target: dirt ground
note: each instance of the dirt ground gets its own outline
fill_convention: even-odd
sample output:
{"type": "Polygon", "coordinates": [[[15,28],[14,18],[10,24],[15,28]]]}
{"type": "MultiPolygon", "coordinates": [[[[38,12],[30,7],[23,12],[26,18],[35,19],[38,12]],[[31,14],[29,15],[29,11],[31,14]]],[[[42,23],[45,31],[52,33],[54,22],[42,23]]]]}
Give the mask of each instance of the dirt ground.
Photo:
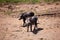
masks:
{"type": "MultiPolygon", "coordinates": [[[[2,11],[0,12],[0,40],[60,40],[60,13],[59,12],[60,12],[60,5],[56,5],[54,4],[54,5],[49,5],[49,6],[48,5],[41,6],[41,5],[14,5],[15,8],[12,10],[13,11],[13,13],[16,13],[16,14],[11,14],[12,16],[4,15],[4,14],[2,14],[2,11]],[[33,32],[27,32],[27,28],[26,27],[23,27],[21,26],[22,25],[22,20],[18,20],[19,18],[16,17],[13,17],[13,16],[19,15],[17,13],[19,13],[19,10],[21,12],[22,9],[25,10],[28,9],[29,12],[32,9],[35,12],[34,10],[36,10],[36,13],[38,13],[39,14],[41,12],[41,13],[46,13],[47,12],[43,11],[48,9],[52,11],[48,11],[52,13],[54,13],[54,12],[58,14],[50,16],[52,15],[40,16],[40,17],[38,17],[38,23],[40,23],[38,24],[38,27],[41,30],[33,31],[33,32]],[[30,6],[32,6],[32,8],[30,6]],[[51,10],[51,8],[53,9],[51,10]],[[57,11],[57,10],[59,10],[57,11]],[[36,7],[37,6],[37,7],[36,7]],[[19,9],[20,8],[20,9],[19,9]],[[33,8],[33,9],[32,8],[33,8]],[[56,9],[55,9],[56,8],[56,9]],[[53,11],[52,10],[53,10],[53,11]],[[55,11],[56,11],[56,12],[55,11]],[[59,13],[59,14],[58,13],[59,13]]],[[[4,10],[4,11],[8,10],[7,8],[5,8],[5,6],[4,7],[0,7],[0,9],[2,9],[3,10],[3,8],[5,8],[6,10],[4,10]]]]}

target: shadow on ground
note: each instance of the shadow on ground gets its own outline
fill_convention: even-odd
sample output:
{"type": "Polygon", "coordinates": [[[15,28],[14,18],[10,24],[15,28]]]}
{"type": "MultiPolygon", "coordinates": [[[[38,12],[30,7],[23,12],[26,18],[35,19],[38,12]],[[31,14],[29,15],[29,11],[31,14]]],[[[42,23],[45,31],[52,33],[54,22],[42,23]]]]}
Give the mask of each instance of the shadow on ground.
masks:
{"type": "Polygon", "coordinates": [[[40,31],[44,29],[42,28],[37,28],[39,29],[35,29],[34,28],[33,33],[36,34],[40,31]]]}

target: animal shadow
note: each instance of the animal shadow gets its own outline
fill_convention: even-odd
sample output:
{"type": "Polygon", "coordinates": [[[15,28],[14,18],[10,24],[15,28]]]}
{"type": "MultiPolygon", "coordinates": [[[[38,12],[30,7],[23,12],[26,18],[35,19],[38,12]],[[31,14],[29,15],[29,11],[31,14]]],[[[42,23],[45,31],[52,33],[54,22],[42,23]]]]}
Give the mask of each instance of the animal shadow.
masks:
{"type": "Polygon", "coordinates": [[[34,29],[33,32],[35,34],[36,34],[40,31],[44,29],[42,28],[36,28],[38,29],[34,29]]]}

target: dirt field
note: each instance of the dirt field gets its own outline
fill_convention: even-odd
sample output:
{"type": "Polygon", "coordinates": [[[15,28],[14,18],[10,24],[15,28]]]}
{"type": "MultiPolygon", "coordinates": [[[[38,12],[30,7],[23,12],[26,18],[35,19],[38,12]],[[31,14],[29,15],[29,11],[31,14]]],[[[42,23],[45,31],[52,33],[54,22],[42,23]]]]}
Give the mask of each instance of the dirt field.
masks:
{"type": "MultiPolygon", "coordinates": [[[[38,27],[40,30],[37,31],[34,31],[34,32],[27,32],[27,28],[26,27],[23,27],[21,26],[22,25],[22,20],[18,20],[18,18],[17,17],[12,17],[18,15],[18,14],[11,14],[11,16],[5,15],[2,14],[2,12],[0,12],[1,14],[0,14],[0,40],[60,40],[60,14],[58,14],[60,12],[60,5],[56,5],[54,4],[54,5],[49,5],[49,7],[46,5],[45,6],[41,6],[41,5],[15,5],[15,8],[13,9],[13,13],[19,13],[19,10],[21,12],[21,9],[27,10],[26,9],[31,10],[31,7],[30,6],[34,6],[34,7],[32,7],[33,9],[32,10],[35,12],[33,9],[34,9],[35,6],[38,6],[38,8],[37,9],[35,8],[36,9],[36,13],[38,13],[39,14],[41,12],[41,13],[47,13],[43,11],[52,8],[52,10],[55,10],[54,12],[56,11],[57,14],[52,16],[51,15],[48,16],[49,15],[41,16],[38,18],[38,22],[39,22],[38,27]],[[56,7],[56,9],[54,9],[56,7]],[[39,10],[41,10],[40,12],[39,10]],[[58,10],[58,12],[56,10],[58,10]],[[30,7],[28,8],[28,7],[30,7]],[[47,7],[45,8],[45,7],[47,7]],[[19,9],[19,8],[21,8],[19,9]],[[27,7],[26,7],[27,6],[27,7]],[[41,30],[42,29],[42,30],[41,30]]],[[[9,10],[6,7],[5,9],[9,10]]],[[[2,6],[1,8],[3,8],[2,6]]],[[[3,9],[2,9],[3,10],[3,9]]],[[[49,12],[50,12],[50,11],[49,12]]]]}

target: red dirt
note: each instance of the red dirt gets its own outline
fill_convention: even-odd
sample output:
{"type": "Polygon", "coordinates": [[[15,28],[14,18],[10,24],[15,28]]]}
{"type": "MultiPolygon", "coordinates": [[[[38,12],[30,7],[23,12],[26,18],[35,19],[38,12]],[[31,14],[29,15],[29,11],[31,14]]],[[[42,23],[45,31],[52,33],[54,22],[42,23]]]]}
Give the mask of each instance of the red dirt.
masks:
{"type": "MultiPolygon", "coordinates": [[[[33,32],[27,32],[27,28],[26,27],[21,27],[22,24],[22,20],[18,20],[18,18],[12,17],[11,16],[6,16],[6,15],[0,14],[0,40],[60,40],[60,16],[57,15],[57,16],[41,16],[39,17],[38,22],[40,23],[38,24],[38,28],[43,28],[43,30],[40,30],[40,31],[39,30],[37,34],[34,34],[33,32]]],[[[49,9],[50,10],[51,7],[55,13],[56,10],[60,10],[59,8],[60,8],[60,5],[57,5],[57,6],[56,5],[45,5],[45,6],[40,6],[40,5],[15,5],[15,8],[13,9],[13,12],[17,13],[17,14],[11,14],[11,15],[15,15],[15,16],[18,15],[19,11],[21,11],[21,10],[27,10],[28,9],[28,10],[31,9],[31,7],[34,9],[36,9],[37,12],[36,13],[40,13],[41,12],[41,13],[46,13],[42,11],[49,9]],[[56,7],[56,10],[54,9],[56,7]],[[32,6],[34,6],[33,8],[32,6]],[[36,6],[38,6],[38,8],[36,6]],[[27,7],[26,6],[27,6],[27,7]],[[31,7],[30,6],[31,6],[31,7]],[[29,7],[29,8],[28,7],[29,7]],[[36,8],[35,7],[36,7],[36,8]],[[19,8],[20,8],[20,9],[19,8]],[[40,11],[41,10],[41,11],[40,11]],[[55,11],[54,11],[55,10],[55,11]]],[[[33,10],[34,12],[36,12],[33,10]]],[[[51,10],[52,11],[52,10],[51,10]]],[[[57,13],[57,12],[56,12],[57,13]]]]}

